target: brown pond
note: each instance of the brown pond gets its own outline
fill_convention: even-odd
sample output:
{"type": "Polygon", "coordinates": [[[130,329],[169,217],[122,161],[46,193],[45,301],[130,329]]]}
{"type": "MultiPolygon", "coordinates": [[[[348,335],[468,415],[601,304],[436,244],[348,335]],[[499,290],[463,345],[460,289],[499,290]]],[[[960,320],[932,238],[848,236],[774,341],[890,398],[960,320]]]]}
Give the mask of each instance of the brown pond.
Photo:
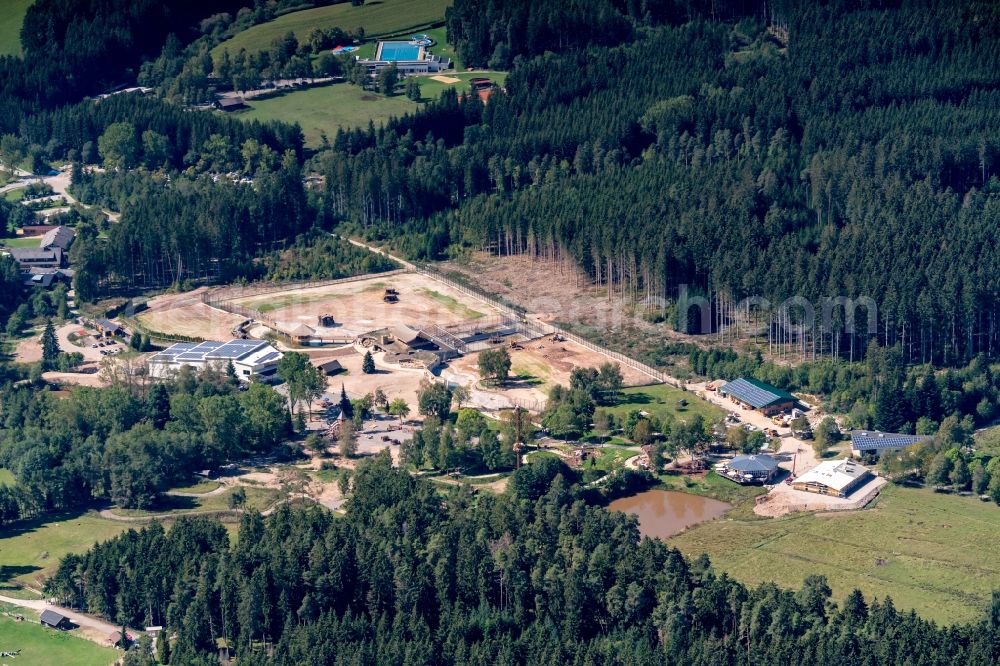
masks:
{"type": "Polygon", "coordinates": [[[730,508],[729,504],[713,499],[680,492],[660,490],[649,490],[633,496],[617,499],[610,504],[609,509],[638,516],[640,532],[645,536],[663,538],[674,535],[693,525],[710,520],[722,515],[730,508]]]}

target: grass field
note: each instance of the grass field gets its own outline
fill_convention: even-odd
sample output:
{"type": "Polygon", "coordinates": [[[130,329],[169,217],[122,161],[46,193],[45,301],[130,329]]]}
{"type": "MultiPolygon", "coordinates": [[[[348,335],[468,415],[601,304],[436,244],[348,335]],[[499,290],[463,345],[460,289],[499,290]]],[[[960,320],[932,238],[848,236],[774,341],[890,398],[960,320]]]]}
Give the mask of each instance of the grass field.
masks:
{"type": "Polygon", "coordinates": [[[6,659],[4,663],[20,666],[50,666],[54,664],[61,664],[77,666],[108,666],[121,657],[120,653],[116,650],[99,646],[92,642],[68,633],[43,627],[37,621],[37,617],[30,612],[19,609],[15,612],[24,614],[26,619],[20,622],[8,617],[0,616],[0,651],[6,652],[21,651],[16,657],[6,659]]]}
{"type": "Polygon", "coordinates": [[[975,434],[974,438],[976,449],[985,453],[996,455],[1000,454],[1000,426],[994,426],[983,430],[975,434]]]}
{"type": "Polygon", "coordinates": [[[16,188],[18,189],[13,189],[6,192],[2,195],[5,200],[9,202],[14,203],[20,201],[23,197],[27,188],[16,188]]]}
{"type": "Polygon", "coordinates": [[[492,81],[502,86],[507,76],[507,72],[485,71],[476,72],[445,72],[443,76],[460,79],[457,83],[446,83],[434,80],[431,76],[423,76],[417,77],[421,87],[421,97],[425,102],[437,99],[445,89],[457,88],[460,94],[469,91],[468,81],[472,78],[488,78],[492,81]]]}
{"type": "Polygon", "coordinates": [[[23,522],[0,530],[0,567],[5,573],[1,582],[13,581],[37,587],[42,579],[52,573],[58,565],[59,560],[68,553],[82,553],[96,543],[113,537],[129,528],[129,524],[100,518],[95,512],[86,514],[56,517],[51,517],[23,522]]]}
{"type": "Polygon", "coordinates": [[[315,147],[320,145],[323,132],[332,141],[338,129],[365,127],[372,121],[377,127],[384,124],[391,118],[415,111],[417,105],[402,95],[387,97],[363,90],[357,86],[345,83],[332,85],[304,90],[262,100],[249,100],[250,109],[233,115],[238,118],[246,120],[297,122],[301,125],[307,146],[315,147]]]}
{"type": "MultiPolygon", "coordinates": [[[[323,133],[332,141],[338,129],[365,127],[371,122],[378,126],[383,125],[392,118],[414,112],[420,106],[399,93],[391,97],[363,90],[351,84],[340,83],[292,92],[269,98],[248,100],[249,109],[235,113],[234,117],[246,120],[296,122],[302,127],[307,147],[320,146],[323,133]]],[[[446,88],[457,88],[462,92],[468,91],[468,80],[476,76],[486,76],[502,85],[507,73],[498,72],[446,73],[448,77],[460,79],[455,83],[444,83],[425,76],[419,76],[422,102],[436,100],[446,88]]]]}
{"type": "Polygon", "coordinates": [[[793,514],[779,519],[748,521],[723,519],[699,525],[669,541],[687,555],[709,554],[716,568],[750,585],[768,581],[797,588],[808,574],[825,574],[839,603],[856,586],[869,598],[891,596],[897,608],[916,609],[921,616],[946,624],[978,620],[989,607],[991,590],[1000,588],[1000,563],[995,556],[994,541],[1000,527],[1000,508],[991,503],[889,485],[872,509],[863,511],[819,514],[793,514]]]}
{"type": "Polygon", "coordinates": [[[632,410],[645,411],[661,420],[671,418],[680,421],[685,421],[698,414],[710,422],[724,418],[724,411],[690,392],[686,392],[667,384],[661,384],[625,389],[621,400],[614,406],[605,409],[616,417],[622,417],[632,410]],[[678,404],[681,399],[687,400],[687,407],[681,408],[678,404]]]}
{"type": "Polygon", "coordinates": [[[214,491],[223,485],[220,482],[212,480],[193,480],[194,482],[189,485],[172,488],[172,491],[195,494],[202,494],[214,491]]]}
{"type": "Polygon", "coordinates": [[[5,246],[12,248],[33,248],[38,247],[41,241],[41,236],[35,236],[33,237],[19,237],[0,239],[0,242],[5,246]]]}
{"type": "Polygon", "coordinates": [[[7,55],[21,56],[20,32],[23,20],[28,8],[35,0],[3,0],[3,9],[0,13],[0,56],[7,55]]]}
{"type": "MultiPolygon", "coordinates": [[[[216,495],[201,497],[189,497],[163,496],[152,510],[124,509],[113,509],[116,515],[132,517],[164,517],[191,512],[221,511],[230,509],[229,500],[232,493],[232,489],[216,495]]],[[[244,486],[246,497],[245,508],[263,511],[275,503],[280,495],[280,491],[268,488],[249,486],[244,486]]]]}
{"type": "Polygon", "coordinates": [[[442,20],[451,0],[383,0],[379,2],[369,2],[359,8],[346,3],[294,12],[282,16],[239,33],[215,47],[212,52],[213,57],[219,57],[225,48],[234,54],[242,48],[251,51],[267,50],[274,39],[292,31],[300,43],[306,41],[313,29],[339,27],[349,33],[363,27],[366,38],[395,33],[442,20]]]}

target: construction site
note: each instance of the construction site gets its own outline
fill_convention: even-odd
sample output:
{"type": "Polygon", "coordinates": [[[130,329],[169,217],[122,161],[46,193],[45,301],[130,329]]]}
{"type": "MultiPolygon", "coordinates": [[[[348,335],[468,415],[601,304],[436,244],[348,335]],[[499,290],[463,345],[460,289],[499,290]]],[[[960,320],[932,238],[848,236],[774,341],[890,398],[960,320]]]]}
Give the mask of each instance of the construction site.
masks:
{"type": "Polygon", "coordinates": [[[335,362],[340,371],[328,379],[329,392],[339,391],[341,383],[351,397],[359,397],[379,387],[391,397],[402,397],[412,405],[421,382],[437,378],[470,389],[469,405],[491,411],[519,406],[534,410],[543,409],[551,385],[568,384],[571,371],[578,367],[596,367],[610,360],[620,360],[626,386],[656,382],[656,377],[618,357],[539,321],[514,311],[510,307],[446,279],[410,268],[385,273],[319,282],[231,286],[154,299],[140,317],[144,327],[163,336],[225,340],[232,338],[269,339],[281,349],[303,351],[318,364],[335,362]],[[488,386],[479,380],[478,352],[498,348],[507,350],[512,360],[510,378],[501,386],[488,386]],[[376,365],[376,373],[363,373],[360,362],[369,351],[376,365]]]}

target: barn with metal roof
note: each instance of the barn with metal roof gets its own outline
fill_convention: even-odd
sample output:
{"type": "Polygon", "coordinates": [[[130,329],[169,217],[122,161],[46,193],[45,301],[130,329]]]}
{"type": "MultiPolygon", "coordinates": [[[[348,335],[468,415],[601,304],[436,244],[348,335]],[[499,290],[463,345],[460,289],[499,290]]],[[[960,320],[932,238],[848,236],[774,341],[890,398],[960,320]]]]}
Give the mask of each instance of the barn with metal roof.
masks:
{"type": "Polygon", "coordinates": [[[868,453],[878,456],[887,451],[898,451],[927,439],[925,436],[913,435],[875,431],[854,430],[850,432],[852,454],[858,457],[868,453]]]}
{"type": "Polygon", "coordinates": [[[745,409],[752,409],[768,416],[794,407],[798,401],[794,395],[764,382],[751,378],[740,378],[727,383],[718,389],[719,394],[726,396],[733,402],[739,404],[745,409]]]}

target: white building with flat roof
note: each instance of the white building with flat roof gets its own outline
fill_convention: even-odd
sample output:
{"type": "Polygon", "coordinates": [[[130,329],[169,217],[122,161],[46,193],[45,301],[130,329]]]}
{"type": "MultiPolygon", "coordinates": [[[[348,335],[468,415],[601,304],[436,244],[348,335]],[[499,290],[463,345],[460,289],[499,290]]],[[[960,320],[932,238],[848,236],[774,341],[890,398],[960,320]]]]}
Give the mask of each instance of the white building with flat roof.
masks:
{"type": "Polygon", "coordinates": [[[224,371],[229,363],[233,364],[237,376],[241,381],[266,380],[275,376],[282,353],[265,341],[236,339],[228,342],[209,341],[198,343],[177,343],[153,355],[148,362],[150,376],[161,378],[168,377],[176,373],[183,366],[189,366],[196,370],[212,367],[224,371]]]}
{"type": "Polygon", "coordinates": [[[817,466],[793,480],[792,485],[794,489],[820,494],[847,497],[856,489],[868,481],[871,475],[867,468],[855,461],[849,459],[820,462],[817,466]]]}

